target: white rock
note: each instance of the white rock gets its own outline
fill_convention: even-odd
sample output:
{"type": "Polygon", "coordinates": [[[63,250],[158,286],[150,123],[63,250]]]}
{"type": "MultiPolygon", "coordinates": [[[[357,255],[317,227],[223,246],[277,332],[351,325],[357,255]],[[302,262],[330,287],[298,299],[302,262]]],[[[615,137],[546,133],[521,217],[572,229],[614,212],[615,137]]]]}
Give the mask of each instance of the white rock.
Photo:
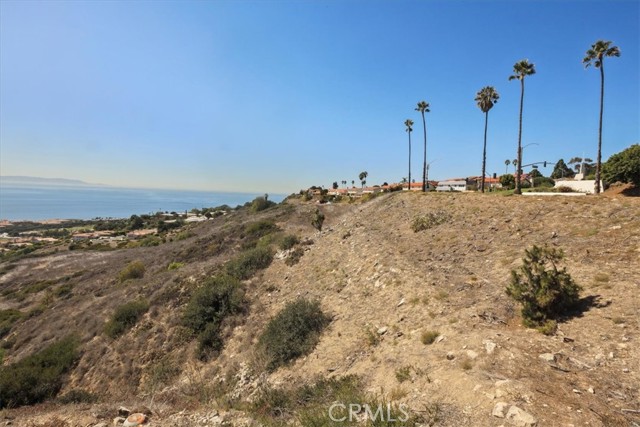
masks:
{"type": "Polygon", "coordinates": [[[472,350],[467,350],[466,353],[469,358],[473,360],[477,358],[478,357],[478,353],[472,350]]]}
{"type": "Polygon", "coordinates": [[[537,427],[537,420],[534,416],[527,412],[516,406],[511,406],[508,411],[506,416],[507,420],[510,420],[515,426],[520,427],[537,427]]]}
{"type": "Polygon", "coordinates": [[[589,387],[587,391],[592,394],[596,393],[595,392],[593,388],[594,387],[589,387]]]}
{"type": "Polygon", "coordinates": [[[377,330],[378,335],[384,335],[388,330],[388,328],[386,327],[382,327],[377,330]]]}
{"type": "Polygon", "coordinates": [[[539,358],[549,363],[552,363],[556,361],[556,357],[554,354],[550,353],[544,353],[539,355],[539,358]]]}
{"type": "Polygon", "coordinates": [[[510,406],[505,402],[498,402],[494,407],[492,414],[494,417],[503,418],[505,417],[505,412],[507,411],[507,407],[510,406]]]}
{"type": "Polygon", "coordinates": [[[493,354],[497,346],[493,341],[489,340],[484,340],[483,343],[485,347],[487,354],[493,354]]]}

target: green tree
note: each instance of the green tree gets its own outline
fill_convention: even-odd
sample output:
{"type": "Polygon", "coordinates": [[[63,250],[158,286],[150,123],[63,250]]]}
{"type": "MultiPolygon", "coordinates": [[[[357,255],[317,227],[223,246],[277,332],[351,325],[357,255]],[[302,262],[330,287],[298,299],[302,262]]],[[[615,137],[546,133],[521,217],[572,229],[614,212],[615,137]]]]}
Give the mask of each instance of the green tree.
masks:
{"type": "Polygon", "coordinates": [[[426,193],[427,185],[427,138],[426,129],[425,112],[430,112],[429,106],[430,107],[429,103],[423,101],[419,101],[415,110],[420,112],[422,117],[423,124],[424,138],[424,149],[423,168],[422,191],[426,193]]]}
{"type": "Polygon", "coordinates": [[[517,154],[516,181],[514,194],[521,194],[521,174],[522,154],[522,146],[521,142],[522,138],[522,127],[523,107],[525,86],[524,85],[525,77],[535,74],[536,71],[533,63],[529,63],[527,59],[524,59],[513,65],[513,75],[509,76],[509,81],[516,79],[520,81],[521,87],[519,122],[518,147],[517,154]]]}
{"type": "Polygon", "coordinates": [[[580,173],[582,170],[584,176],[590,175],[595,170],[595,165],[592,159],[585,157],[574,157],[569,160],[568,164],[573,166],[576,172],[580,173]]]}
{"type": "Polygon", "coordinates": [[[506,174],[501,176],[499,180],[504,189],[510,189],[514,187],[515,183],[515,179],[513,175],[510,174],[506,174]]]}
{"type": "Polygon", "coordinates": [[[581,287],[575,283],[565,268],[559,269],[558,265],[563,258],[563,252],[558,249],[534,246],[526,251],[523,260],[523,264],[520,269],[511,271],[511,281],[506,290],[507,294],[522,304],[523,323],[528,327],[543,326],[563,315],[578,303],[581,287]]]}
{"type": "Polygon", "coordinates": [[[572,178],[575,174],[573,170],[567,166],[563,159],[559,159],[556,163],[553,171],[550,177],[553,179],[564,178],[572,178]]]}
{"type": "Polygon", "coordinates": [[[408,183],[408,189],[411,190],[411,133],[414,129],[412,127],[414,123],[411,119],[407,119],[404,123],[406,127],[406,132],[408,133],[409,147],[409,164],[408,183]]]}
{"type": "Polygon", "coordinates": [[[603,166],[603,180],[608,183],[613,183],[617,182],[630,183],[634,184],[636,187],[640,187],[640,144],[634,144],[628,148],[611,156],[603,166]]]}
{"type": "Polygon", "coordinates": [[[530,177],[533,178],[541,177],[543,176],[541,172],[537,169],[533,168],[529,174],[530,177]]]}
{"type": "Polygon", "coordinates": [[[481,187],[481,193],[485,191],[486,161],[486,146],[487,138],[488,116],[490,110],[499,99],[499,95],[493,86],[486,86],[477,92],[475,100],[478,106],[485,115],[484,139],[483,150],[482,168],[481,187]]]}
{"type": "Polygon", "coordinates": [[[335,190],[339,188],[338,182],[336,180],[334,183],[333,181],[332,188],[335,190]]]}
{"type": "Polygon", "coordinates": [[[612,41],[597,40],[587,52],[582,61],[586,68],[592,65],[600,69],[601,84],[600,97],[599,129],[598,140],[598,149],[596,163],[596,170],[595,193],[600,193],[601,167],[602,126],[603,120],[604,96],[604,83],[605,79],[604,72],[604,57],[620,57],[620,49],[616,46],[612,46],[612,41]]]}

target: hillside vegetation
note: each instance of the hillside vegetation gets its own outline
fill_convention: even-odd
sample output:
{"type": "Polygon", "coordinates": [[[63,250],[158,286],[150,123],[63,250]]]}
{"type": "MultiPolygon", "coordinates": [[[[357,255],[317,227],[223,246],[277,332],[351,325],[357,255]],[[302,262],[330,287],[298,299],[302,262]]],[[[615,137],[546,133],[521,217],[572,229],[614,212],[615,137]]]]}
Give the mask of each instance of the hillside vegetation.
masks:
{"type": "Polygon", "coordinates": [[[178,239],[168,235],[162,244],[105,251],[75,250],[39,251],[0,263],[0,377],[35,365],[58,344],[73,335],[73,353],[48,374],[60,374],[49,381],[44,396],[50,402],[32,407],[16,407],[42,398],[2,402],[1,416],[20,417],[28,425],[92,426],[104,421],[110,425],[120,405],[144,407],[150,414],[150,426],[234,425],[303,426],[357,425],[458,426],[558,425],[623,426],[640,424],[639,288],[640,262],[640,199],[620,197],[506,197],[489,194],[410,194],[398,191],[361,203],[318,204],[295,198],[263,209],[244,208],[189,226],[178,239]],[[554,329],[543,333],[522,324],[521,305],[507,294],[513,271],[521,271],[525,251],[533,247],[563,250],[562,265],[574,284],[571,309],[554,314],[554,329]],[[330,404],[337,402],[376,406],[384,403],[396,416],[408,410],[407,423],[361,424],[326,420],[330,404]],[[82,403],[61,404],[65,395],[77,396],[82,403]],[[511,414],[514,407],[536,422],[511,414]],[[325,217],[322,226],[317,228],[317,211],[325,217]]]}

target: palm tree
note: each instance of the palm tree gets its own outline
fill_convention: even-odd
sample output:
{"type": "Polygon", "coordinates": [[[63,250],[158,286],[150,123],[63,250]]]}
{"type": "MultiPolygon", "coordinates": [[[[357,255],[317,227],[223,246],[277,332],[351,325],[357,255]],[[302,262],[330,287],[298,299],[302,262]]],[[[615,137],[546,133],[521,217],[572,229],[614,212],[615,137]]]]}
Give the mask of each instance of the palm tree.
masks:
{"type": "Polygon", "coordinates": [[[515,159],[511,162],[514,167],[514,174],[515,174],[517,169],[518,161],[519,160],[515,159]]]}
{"type": "Polygon", "coordinates": [[[595,192],[596,194],[600,193],[601,161],[602,131],[603,112],[604,92],[604,57],[620,57],[620,49],[616,46],[611,46],[612,41],[597,40],[586,53],[585,57],[582,62],[587,69],[591,64],[600,69],[601,80],[600,101],[599,128],[598,148],[596,164],[596,173],[595,192]]]}
{"type": "Polygon", "coordinates": [[[366,183],[366,179],[368,175],[368,172],[364,171],[359,174],[359,178],[362,184],[362,186],[363,188],[366,183]]]}
{"type": "Polygon", "coordinates": [[[512,162],[508,159],[506,160],[505,161],[505,174],[509,173],[508,172],[508,167],[511,163],[512,162]]]}
{"type": "Polygon", "coordinates": [[[429,106],[430,107],[429,103],[423,101],[419,101],[415,110],[420,112],[422,116],[424,135],[424,155],[423,168],[422,191],[426,193],[427,185],[427,144],[426,129],[425,112],[430,112],[429,106]]]}
{"type": "Polygon", "coordinates": [[[409,145],[409,165],[408,184],[408,189],[411,190],[411,137],[412,127],[414,123],[411,119],[407,119],[404,123],[406,127],[406,132],[408,133],[409,145]]]}
{"type": "Polygon", "coordinates": [[[481,183],[481,192],[484,193],[485,187],[486,163],[486,144],[487,138],[488,116],[489,111],[499,99],[499,95],[493,86],[485,86],[476,95],[475,102],[476,100],[478,106],[485,115],[484,143],[483,148],[482,174],[481,183]]]}
{"type": "Polygon", "coordinates": [[[528,59],[524,59],[514,64],[513,69],[514,74],[509,77],[509,81],[516,79],[520,80],[521,86],[520,111],[519,118],[519,124],[518,147],[517,156],[518,166],[516,169],[516,182],[514,194],[521,194],[521,190],[520,186],[521,176],[522,147],[521,143],[522,131],[523,99],[524,101],[524,80],[526,76],[535,74],[535,69],[534,64],[528,62],[528,59]]]}

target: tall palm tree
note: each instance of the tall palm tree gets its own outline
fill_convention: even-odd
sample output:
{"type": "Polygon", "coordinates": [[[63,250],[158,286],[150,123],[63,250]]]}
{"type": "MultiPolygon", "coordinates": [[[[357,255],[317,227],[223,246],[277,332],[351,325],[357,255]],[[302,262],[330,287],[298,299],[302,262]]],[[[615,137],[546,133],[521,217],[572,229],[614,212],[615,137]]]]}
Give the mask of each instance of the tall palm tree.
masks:
{"type": "Polygon", "coordinates": [[[484,141],[483,150],[482,172],[481,185],[481,192],[484,193],[485,187],[486,163],[486,146],[487,138],[488,116],[489,111],[499,99],[499,95],[493,86],[486,86],[477,92],[475,100],[478,106],[485,115],[484,141]]]}
{"type": "Polygon", "coordinates": [[[535,74],[535,67],[533,63],[529,63],[527,58],[514,64],[513,69],[514,74],[509,77],[509,81],[516,79],[520,80],[521,86],[520,111],[519,118],[518,150],[517,155],[516,182],[514,194],[521,194],[521,175],[522,149],[521,141],[522,133],[522,121],[523,111],[524,89],[524,81],[525,77],[535,74]]]}
{"type": "Polygon", "coordinates": [[[512,162],[508,159],[506,160],[505,161],[505,174],[509,173],[508,172],[508,167],[511,163],[512,162]]]}
{"type": "Polygon", "coordinates": [[[600,193],[601,165],[602,126],[603,118],[604,86],[604,57],[620,57],[620,49],[616,46],[611,46],[612,41],[597,40],[586,53],[585,57],[582,62],[587,69],[591,64],[600,69],[601,80],[600,101],[599,129],[598,148],[596,164],[596,177],[595,190],[596,194],[600,193]]]}
{"type": "Polygon", "coordinates": [[[406,132],[408,133],[409,145],[409,165],[408,184],[408,189],[411,190],[411,132],[413,131],[412,127],[414,123],[411,119],[407,119],[404,123],[406,127],[406,132]]]}
{"type": "Polygon", "coordinates": [[[518,161],[517,159],[513,159],[515,160],[511,160],[513,161],[511,162],[514,167],[514,176],[515,174],[517,169],[518,161]]]}
{"type": "Polygon", "coordinates": [[[424,101],[419,101],[415,110],[420,112],[422,116],[424,135],[424,155],[423,168],[422,191],[426,193],[427,185],[427,144],[426,129],[425,112],[430,112],[430,104],[424,101]]]}

